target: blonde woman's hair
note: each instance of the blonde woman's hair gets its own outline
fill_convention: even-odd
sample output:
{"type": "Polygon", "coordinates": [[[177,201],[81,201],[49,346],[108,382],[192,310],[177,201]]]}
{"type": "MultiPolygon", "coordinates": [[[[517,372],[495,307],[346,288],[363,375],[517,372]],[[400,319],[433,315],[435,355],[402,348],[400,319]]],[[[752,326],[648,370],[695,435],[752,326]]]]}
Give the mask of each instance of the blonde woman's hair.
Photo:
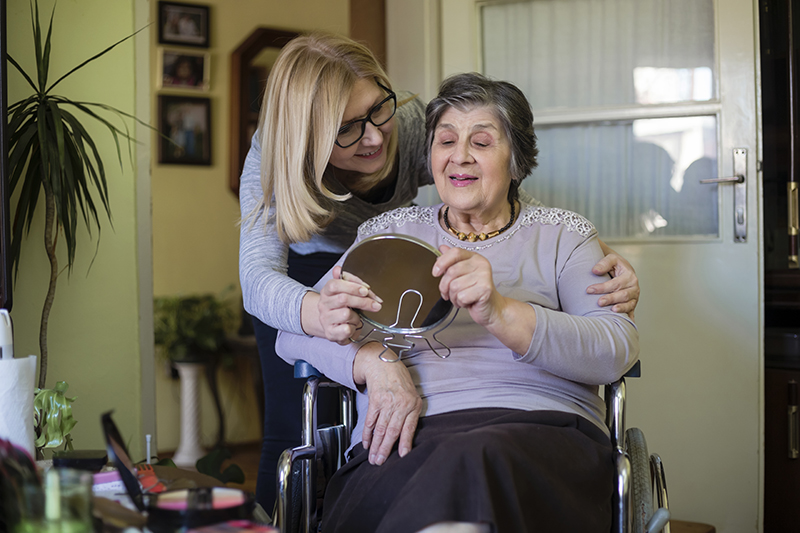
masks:
{"type": "MultiPolygon", "coordinates": [[[[261,153],[261,183],[264,194],[257,207],[247,218],[254,220],[263,209],[266,225],[271,197],[275,197],[275,223],[280,239],[286,243],[307,241],[335,217],[333,201],[346,201],[351,195],[342,190],[338,195],[325,182],[325,174],[350,93],[359,79],[374,80],[391,89],[389,79],[368,48],[347,38],[333,34],[315,33],[295,38],[284,47],[269,74],[259,121],[261,153]]],[[[393,134],[387,147],[387,159],[384,168],[375,174],[363,177],[353,190],[368,190],[389,174],[394,163],[397,146],[397,135],[393,134]]]]}

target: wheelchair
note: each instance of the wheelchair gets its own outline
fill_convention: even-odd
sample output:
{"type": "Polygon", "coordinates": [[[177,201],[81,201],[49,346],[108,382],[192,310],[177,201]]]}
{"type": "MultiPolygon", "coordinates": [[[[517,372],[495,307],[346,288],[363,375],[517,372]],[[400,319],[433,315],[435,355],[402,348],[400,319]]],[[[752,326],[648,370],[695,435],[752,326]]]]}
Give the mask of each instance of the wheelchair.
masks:
{"type": "MultiPolygon", "coordinates": [[[[277,497],[272,523],[282,533],[317,533],[320,524],[324,484],[345,461],[344,454],[350,443],[350,436],[355,425],[355,397],[353,391],[327,379],[306,361],[297,361],[294,366],[295,378],[306,379],[302,402],[303,421],[300,447],[285,450],[279,459],[277,478],[277,497]],[[317,427],[317,399],[321,387],[338,387],[341,406],[339,424],[326,427],[317,427]]],[[[609,429],[617,475],[614,488],[612,508],[613,518],[612,533],[670,533],[667,489],[663,463],[657,454],[648,454],[646,441],[640,428],[625,428],[626,378],[640,377],[640,361],[621,379],[605,386],[606,422],[609,429]]]]}

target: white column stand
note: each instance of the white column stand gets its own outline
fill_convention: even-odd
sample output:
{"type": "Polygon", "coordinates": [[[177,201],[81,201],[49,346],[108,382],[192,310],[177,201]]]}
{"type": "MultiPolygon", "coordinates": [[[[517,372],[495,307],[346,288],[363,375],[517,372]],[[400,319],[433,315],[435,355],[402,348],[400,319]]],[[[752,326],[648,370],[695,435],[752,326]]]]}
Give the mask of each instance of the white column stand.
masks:
{"type": "Polygon", "coordinates": [[[205,366],[201,363],[175,362],[180,377],[181,395],[181,423],[180,442],[177,450],[173,458],[174,463],[180,467],[189,467],[194,468],[197,460],[206,454],[200,443],[201,437],[200,415],[201,411],[200,398],[200,378],[205,366]]]}

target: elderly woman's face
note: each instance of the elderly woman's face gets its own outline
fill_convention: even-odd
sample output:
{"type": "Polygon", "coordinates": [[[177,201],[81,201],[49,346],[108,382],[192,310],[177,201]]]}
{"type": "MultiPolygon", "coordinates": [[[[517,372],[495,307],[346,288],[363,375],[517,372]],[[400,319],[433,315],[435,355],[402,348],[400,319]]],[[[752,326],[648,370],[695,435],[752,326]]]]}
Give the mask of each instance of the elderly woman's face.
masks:
{"type": "Polygon", "coordinates": [[[507,205],[507,195],[511,180],[509,170],[511,155],[511,144],[500,122],[489,107],[476,107],[465,112],[451,107],[444,113],[436,126],[431,147],[431,168],[437,189],[443,201],[453,209],[472,214],[491,213],[507,205]]]}

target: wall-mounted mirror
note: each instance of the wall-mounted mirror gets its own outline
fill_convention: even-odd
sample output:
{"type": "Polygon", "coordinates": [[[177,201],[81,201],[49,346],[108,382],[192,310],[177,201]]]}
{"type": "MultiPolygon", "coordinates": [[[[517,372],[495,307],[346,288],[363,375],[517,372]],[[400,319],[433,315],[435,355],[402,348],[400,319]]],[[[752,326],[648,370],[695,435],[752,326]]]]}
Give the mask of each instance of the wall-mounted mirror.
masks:
{"type": "Polygon", "coordinates": [[[261,101],[269,72],[283,46],[299,34],[294,32],[269,28],[256,28],[237,49],[232,52],[231,59],[230,166],[229,183],[232,191],[238,198],[239,181],[246,155],[250,147],[251,139],[257,127],[261,101]]]}

